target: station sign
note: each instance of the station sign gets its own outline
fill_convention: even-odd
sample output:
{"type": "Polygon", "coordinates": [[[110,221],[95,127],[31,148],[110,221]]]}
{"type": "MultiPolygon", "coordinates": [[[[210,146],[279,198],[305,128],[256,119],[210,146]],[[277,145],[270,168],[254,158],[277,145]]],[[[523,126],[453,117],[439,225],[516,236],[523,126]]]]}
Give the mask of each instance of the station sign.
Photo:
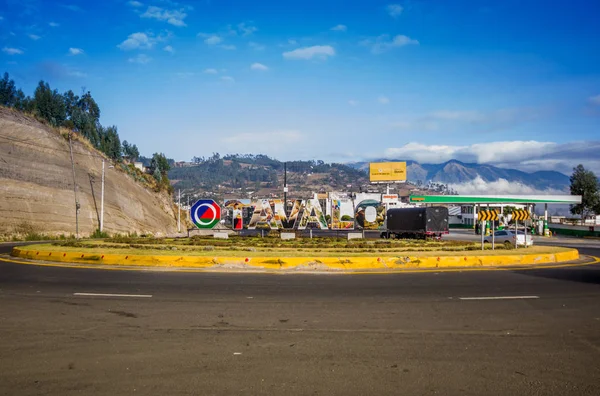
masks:
{"type": "Polygon", "coordinates": [[[213,199],[200,199],[191,207],[190,214],[192,222],[200,229],[212,229],[221,221],[221,208],[213,199]]]}
{"type": "Polygon", "coordinates": [[[381,202],[384,203],[389,203],[398,202],[399,198],[398,194],[383,194],[382,197],[381,202]]]}

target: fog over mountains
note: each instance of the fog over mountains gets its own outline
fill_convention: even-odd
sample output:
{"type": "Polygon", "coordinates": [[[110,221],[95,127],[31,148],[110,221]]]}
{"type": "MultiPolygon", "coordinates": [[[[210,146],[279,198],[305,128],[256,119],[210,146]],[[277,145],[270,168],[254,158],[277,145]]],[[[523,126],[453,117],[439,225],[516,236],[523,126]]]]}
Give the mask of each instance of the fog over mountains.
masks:
{"type": "MultiPolygon", "coordinates": [[[[515,194],[522,193],[568,193],[570,184],[568,175],[555,171],[540,171],[529,173],[514,169],[507,169],[485,164],[466,163],[456,160],[450,160],[440,164],[421,164],[415,161],[407,161],[407,180],[414,183],[437,182],[447,184],[462,194],[477,193],[511,193],[515,194]]],[[[368,171],[369,162],[357,162],[348,165],[368,171]]],[[[394,161],[382,159],[373,162],[394,161]]]]}

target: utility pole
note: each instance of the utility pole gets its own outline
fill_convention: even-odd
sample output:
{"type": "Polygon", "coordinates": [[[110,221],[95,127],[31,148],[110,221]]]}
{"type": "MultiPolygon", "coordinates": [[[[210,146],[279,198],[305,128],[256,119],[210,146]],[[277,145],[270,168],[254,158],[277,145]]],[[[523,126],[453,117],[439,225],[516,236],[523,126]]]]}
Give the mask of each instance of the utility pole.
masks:
{"type": "Polygon", "coordinates": [[[284,162],[284,214],[286,215],[286,219],[288,215],[287,200],[287,194],[288,190],[287,183],[287,162],[284,162]]]}
{"type": "Polygon", "coordinates": [[[80,207],[80,205],[78,201],[77,192],[77,188],[75,172],[73,156],[72,147],[72,132],[70,132],[69,135],[69,139],[70,157],[72,165],[72,169],[74,188],[75,203],[76,211],[76,238],[79,239],[79,238],[78,215],[80,207]]]}
{"type": "Polygon", "coordinates": [[[106,160],[102,159],[102,166],[101,187],[101,207],[100,220],[99,231],[101,232],[103,231],[104,217],[104,195],[105,175],[105,161],[106,160]]]}
{"type": "Polygon", "coordinates": [[[181,203],[181,191],[179,188],[178,193],[178,232],[180,232],[181,216],[181,207],[180,209],[181,203]]]}

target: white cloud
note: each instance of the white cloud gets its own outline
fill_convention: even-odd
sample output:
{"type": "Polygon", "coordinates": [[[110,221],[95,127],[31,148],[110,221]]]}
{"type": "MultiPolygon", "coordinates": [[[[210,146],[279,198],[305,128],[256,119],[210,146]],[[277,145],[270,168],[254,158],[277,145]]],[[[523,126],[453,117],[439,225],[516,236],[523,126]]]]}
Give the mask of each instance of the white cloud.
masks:
{"type": "MultiPolygon", "coordinates": [[[[226,37],[237,36],[248,36],[252,34],[259,29],[251,25],[245,23],[241,23],[236,26],[231,25],[227,25],[216,33],[206,33],[202,32],[197,34],[198,37],[204,38],[206,43],[212,45],[217,44],[224,41],[226,37]]],[[[256,43],[252,43],[251,46],[256,45],[256,43]]]]}
{"type": "Polygon", "coordinates": [[[145,54],[140,54],[136,56],[128,59],[128,62],[132,63],[145,64],[149,63],[152,59],[148,56],[145,54]]]}
{"type": "Polygon", "coordinates": [[[208,37],[203,41],[208,45],[214,45],[218,44],[222,42],[222,38],[216,35],[212,35],[208,37]]]}
{"type": "Polygon", "coordinates": [[[388,97],[384,96],[380,96],[378,99],[378,102],[381,104],[388,104],[390,103],[390,99],[388,97]]]}
{"type": "Polygon", "coordinates": [[[342,24],[338,24],[330,29],[330,30],[335,31],[345,32],[347,30],[347,26],[342,24]]]}
{"type": "Polygon", "coordinates": [[[144,4],[138,1],[132,0],[133,1],[128,1],[128,3],[127,4],[132,7],[142,7],[143,5],[144,4]]]}
{"type": "Polygon", "coordinates": [[[600,93],[599,95],[593,96],[589,98],[589,100],[592,104],[596,105],[600,105],[600,93]]]}
{"type": "Polygon", "coordinates": [[[164,47],[163,50],[170,53],[174,53],[175,51],[175,49],[170,45],[168,45],[164,47]]]}
{"type": "Polygon", "coordinates": [[[600,141],[580,141],[564,143],[530,141],[500,141],[481,143],[477,143],[470,145],[430,145],[414,142],[398,147],[387,148],[379,158],[384,158],[406,160],[414,160],[421,163],[441,163],[454,159],[468,163],[488,164],[504,168],[518,169],[529,172],[541,170],[553,170],[567,174],[571,174],[574,167],[580,164],[600,175],[600,160],[597,153],[600,152],[600,141]]]}
{"type": "Polygon", "coordinates": [[[249,25],[245,23],[241,23],[237,25],[237,28],[239,32],[242,36],[247,36],[251,35],[258,30],[255,26],[249,25]]]}
{"type": "Polygon", "coordinates": [[[248,45],[249,47],[255,49],[253,50],[261,51],[265,49],[266,48],[264,45],[254,42],[249,42],[248,45]]]}
{"type": "Polygon", "coordinates": [[[293,39],[288,39],[288,44],[291,45],[297,45],[297,40],[293,39]]]}
{"type": "Polygon", "coordinates": [[[117,46],[119,49],[126,51],[138,49],[148,49],[152,48],[156,41],[154,37],[145,33],[139,32],[135,32],[137,33],[130,34],[127,39],[117,46]]]}
{"type": "Polygon", "coordinates": [[[393,48],[397,48],[409,45],[419,45],[419,41],[404,35],[397,35],[392,38],[391,39],[389,35],[385,34],[381,35],[374,39],[370,39],[362,40],[359,44],[364,46],[371,47],[371,51],[376,54],[382,53],[393,48]]]}
{"type": "Polygon", "coordinates": [[[28,37],[33,40],[36,41],[40,39],[41,37],[41,36],[34,34],[29,34],[28,37]]]}
{"type": "Polygon", "coordinates": [[[358,106],[359,102],[356,100],[349,100],[348,103],[349,105],[354,106],[358,106]]]}
{"type": "Polygon", "coordinates": [[[250,67],[252,70],[265,71],[269,70],[269,68],[263,64],[259,63],[253,63],[250,67]]]}
{"type": "Polygon", "coordinates": [[[234,83],[235,81],[235,79],[233,77],[229,76],[222,76],[220,79],[225,82],[228,83],[234,83]]]}
{"type": "Polygon", "coordinates": [[[410,143],[398,148],[390,148],[385,151],[385,155],[395,158],[405,158],[427,163],[439,163],[454,159],[466,162],[487,163],[499,163],[521,161],[525,158],[530,158],[533,154],[538,155],[552,151],[557,144],[550,142],[526,141],[499,141],[501,142],[479,143],[467,146],[437,145],[428,145],[417,143],[410,143]]]}
{"type": "Polygon", "coordinates": [[[461,194],[467,195],[490,194],[505,194],[516,195],[520,194],[527,195],[536,194],[540,195],[557,194],[564,194],[564,191],[554,189],[540,190],[519,182],[511,182],[501,178],[495,181],[490,182],[484,181],[479,174],[476,178],[468,182],[450,184],[447,186],[461,194]]]}
{"type": "Polygon", "coordinates": [[[74,56],[75,55],[79,55],[84,53],[84,51],[80,48],[75,48],[71,47],[70,49],[69,47],[69,54],[74,56]]]}
{"type": "Polygon", "coordinates": [[[58,23],[54,22],[50,22],[47,24],[51,27],[58,27],[61,25],[58,23]]]}
{"type": "Polygon", "coordinates": [[[283,57],[286,59],[298,60],[299,59],[306,60],[314,58],[327,59],[327,57],[335,55],[335,49],[331,46],[327,45],[323,46],[319,45],[315,46],[301,48],[283,53],[283,57]]]}
{"type": "Polygon", "coordinates": [[[182,9],[178,10],[169,10],[165,9],[155,6],[149,6],[147,10],[140,16],[143,18],[148,18],[155,19],[161,21],[165,21],[171,25],[181,27],[186,26],[184,20],[187,16],[186,12],[182,9]]]}
{"type": "Polygon", "coordinates": [[[204,73],[207,74],[218,74],[218,71],[216,69],[212,68],[208,68],[204,70],[204,73]]]}
{"type": "Polygon", "coordinates": [[[237,47],[235,45],[225,44],[220,46],[219,47],[226,50],[236,50],[237,47]]]}
{"type": "Polygon", "coordinates": [[[7,47],[5,47],[1,50],[5,53],[9,55],[19,55],[24,53],[25,52],[17,48],[7,47]]]}
{"type": "Polygon", "coordinates": [[[391,17],[395,18],[399,17],[402,13],[404,9],[401,5],[395,4],[391,4],[386,7],[386,10],[391,17]]]}

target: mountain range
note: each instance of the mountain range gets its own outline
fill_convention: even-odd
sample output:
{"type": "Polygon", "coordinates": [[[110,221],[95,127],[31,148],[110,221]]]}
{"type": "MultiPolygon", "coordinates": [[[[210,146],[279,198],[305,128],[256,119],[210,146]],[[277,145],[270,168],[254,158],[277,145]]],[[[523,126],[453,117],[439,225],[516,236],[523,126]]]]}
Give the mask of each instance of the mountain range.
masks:
{"type": "MultiPolygon", "coordinates": [[[[447,184],[458,184],[471,182],[479,177],[486,182],[494,182],[502,179],[532,187],[537,190],[553,190],[568,191],[570,183],[568,176],[556,171],[540,171],[529,173],[514,169],[505,169],[486,164],[466,163],[456,160],[452,160],[439,164],[421,164],[415,161],[407,161],[407,180],[414,183],[437,182],[447,184]]],[[[348,165],[368,172],[370,162],[355,162],[348,165]]],[[[379,159],[371,162],[382,162],[395,160],[379,159]]]]}

